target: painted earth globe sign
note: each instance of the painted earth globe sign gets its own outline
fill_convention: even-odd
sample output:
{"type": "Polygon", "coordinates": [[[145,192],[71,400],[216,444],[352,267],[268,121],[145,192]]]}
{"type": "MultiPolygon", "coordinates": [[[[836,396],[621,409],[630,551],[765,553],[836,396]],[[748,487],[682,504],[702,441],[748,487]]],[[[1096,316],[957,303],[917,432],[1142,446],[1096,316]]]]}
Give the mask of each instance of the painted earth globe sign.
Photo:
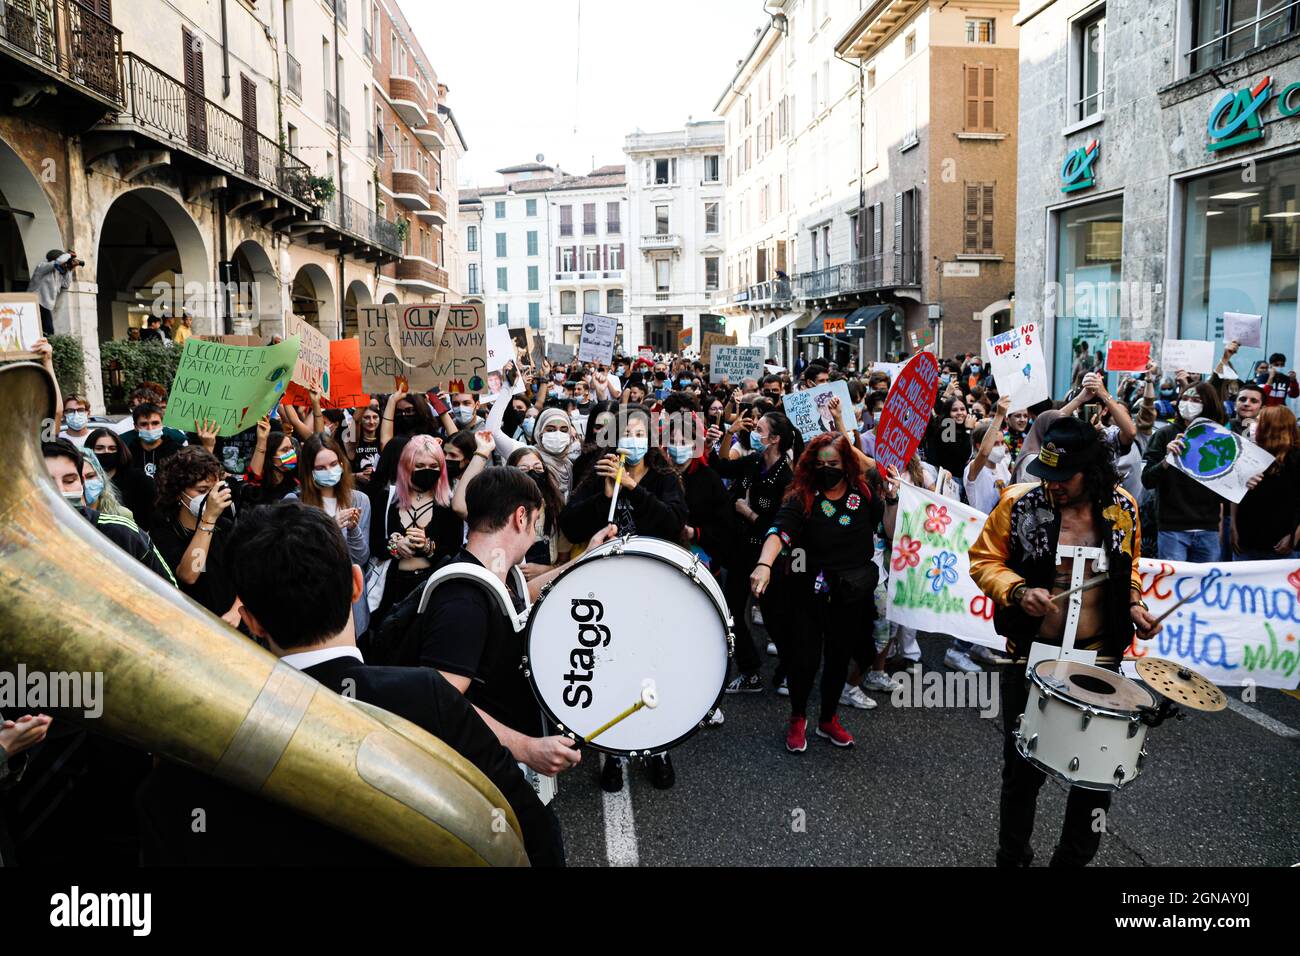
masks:
{"type": "Polygon", "coordinates": [[[1205,422],[1194,423],[1184,434],[1184,443],[1186,447],[1181,459],[1188,471],[1202,479],[1217,478],[1230,472],[1235,465],[1240,450],[1236,436],[1223,431],[1221,427],[1205,422]]]}

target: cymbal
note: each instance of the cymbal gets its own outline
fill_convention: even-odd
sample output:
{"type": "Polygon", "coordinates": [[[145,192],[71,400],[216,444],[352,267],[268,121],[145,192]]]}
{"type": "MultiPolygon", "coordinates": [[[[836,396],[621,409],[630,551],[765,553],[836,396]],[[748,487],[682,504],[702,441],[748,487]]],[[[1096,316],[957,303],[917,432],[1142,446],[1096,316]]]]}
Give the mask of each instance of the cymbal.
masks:
{"type": "Polygon", "coordinates": [[[1187,708],[1209,712],[1219,711],[1227,707],[1227,696],[1206,678],[1182,665],[1166,659],[1145,658],[1137,662],[1136,669],[1143,680],[1157,693],[1187,708]]]}

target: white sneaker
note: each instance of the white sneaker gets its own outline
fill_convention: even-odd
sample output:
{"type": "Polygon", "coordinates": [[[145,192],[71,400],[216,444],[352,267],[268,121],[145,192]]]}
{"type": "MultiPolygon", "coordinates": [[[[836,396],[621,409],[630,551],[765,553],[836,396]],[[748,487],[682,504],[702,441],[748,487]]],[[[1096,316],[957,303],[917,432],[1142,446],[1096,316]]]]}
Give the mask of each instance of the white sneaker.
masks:
{"type": "Polygon", "coordinates": [[[752,608],[752,623],[756,625],[763,625],[764,623],[763,617],[760,608],[755,604],[752,608]]]}
{"type": "Polygon", "coordinates": [[[965,653],[955,648],[950,648],[945,652],[944,662],[948,667],[965,672],[978,672],[983,669],[965,653]]]}
{"type": "Polygon", "coordinates": [[[767,654],[770,656],[778,656],[778,650],[774,642],[769,641],[767,645],[767,654]]]}
{"type": "Polygon", "coordinates": [[[789,697],[788,678],[783,677],[777,687],[777,694],[780,696],[789,697]]]}
{"type": "Polygon", "coordinates": [[[891,693],[902,688],[902,682],[897,678],[890,675],[883,671],[873,671],[868,673],[863,683],[863,689],[870,691],[885,693],[891,693]]]}
{"type": "Polygon", "coordinates": [[[721,726],[724,722],[724,716],[721,708],[716,708],[707,720],[707,726],[721,726]]]}
{"type": "Polygon", "coordinates": [[[867,696],[860,687],[846,683],[840,697],[839,702],[842,705],[864,710],[869,710],[877,707],[877,702],[867,696]]]}

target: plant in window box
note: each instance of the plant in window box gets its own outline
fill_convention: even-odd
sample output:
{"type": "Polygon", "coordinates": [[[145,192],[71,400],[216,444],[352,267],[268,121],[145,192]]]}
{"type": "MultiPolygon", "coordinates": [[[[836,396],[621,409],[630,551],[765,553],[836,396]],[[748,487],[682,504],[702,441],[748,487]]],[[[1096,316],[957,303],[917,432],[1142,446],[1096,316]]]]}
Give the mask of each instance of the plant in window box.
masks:
{"type": "Polygon", "coordinates": [[[409,222],[404,219],[398,219],[395,224],[399,241],[404,244],[408,238],[409,232],[409,222]]]}

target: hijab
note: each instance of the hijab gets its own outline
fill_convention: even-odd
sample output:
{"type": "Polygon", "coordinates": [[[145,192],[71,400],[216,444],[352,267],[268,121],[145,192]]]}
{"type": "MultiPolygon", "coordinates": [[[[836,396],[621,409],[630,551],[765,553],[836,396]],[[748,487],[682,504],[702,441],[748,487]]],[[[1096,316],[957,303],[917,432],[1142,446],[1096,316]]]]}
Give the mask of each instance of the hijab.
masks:
{"type": "Polygon", "coordinates": [[[542,410],[536,419],[534,430],[534,446],[548,472],[554,479],[560,491],[562,499],[567,500],[571,489],[572,467],[568,454],[572,447],[572,440],[568,447],[558,455],[552,455],[541,445],[541,437],[549,424],[560,420],[569,426],[572,436],[572,423],[567,412],[561,408],[551,407],[542,410]]]}

